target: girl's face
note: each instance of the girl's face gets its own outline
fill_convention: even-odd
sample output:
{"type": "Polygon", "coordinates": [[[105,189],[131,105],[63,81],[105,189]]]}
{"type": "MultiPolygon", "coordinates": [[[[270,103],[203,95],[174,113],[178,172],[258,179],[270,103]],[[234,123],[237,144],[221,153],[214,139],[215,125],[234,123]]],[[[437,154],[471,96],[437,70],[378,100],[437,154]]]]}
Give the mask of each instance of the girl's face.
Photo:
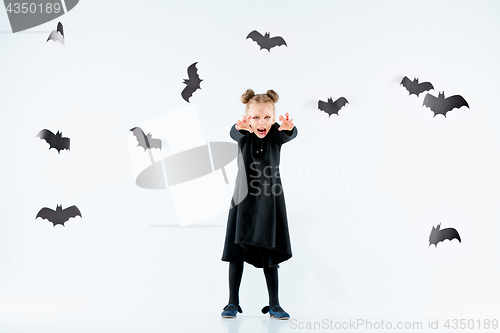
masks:
{"type": "Polygon", "coordinates": [[[273,108],[272,104],[268,103],[255,103],[251,104],[246,114],[251,117],[249,124],[252,129],[256,135],[260,138],[264,138],[268,134],[271,127],[275,121],[275,117],[273,108]]]}

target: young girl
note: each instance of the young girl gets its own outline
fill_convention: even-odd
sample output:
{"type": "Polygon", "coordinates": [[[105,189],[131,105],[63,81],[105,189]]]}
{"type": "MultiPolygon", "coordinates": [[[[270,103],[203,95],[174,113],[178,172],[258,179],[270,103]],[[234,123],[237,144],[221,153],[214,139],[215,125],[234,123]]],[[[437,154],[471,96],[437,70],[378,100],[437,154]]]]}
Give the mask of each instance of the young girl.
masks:
{"type": "Polygon", "coordinates": [[[263,268],[269,295],[269,305],[261,309],[264,314],[269,311],[271,317],[279,319],[289,319],[289,315],[280,307],[278,297],[278,264],[292,257],[285,203],[279,171],[281,145],[297,137],[297,130],[288,114],[279,117],[282,124],[275,123],[275,104],[279,98],[278,94],[271,89],[264,94],[256,94],[249,88],[240,98],[246,106],[246,115],[231,128],[230,135],[238,143],[239,153],[243,159],[244,165],[240,164],[241,158],[238,159],[238,173],[228,218],[225,242],[222,259],[229,262],[229,301],[221,316],[225,318],[234,318],[238,312],[242,313],[238,296],[244,261],[258,268],[263,268]]]}

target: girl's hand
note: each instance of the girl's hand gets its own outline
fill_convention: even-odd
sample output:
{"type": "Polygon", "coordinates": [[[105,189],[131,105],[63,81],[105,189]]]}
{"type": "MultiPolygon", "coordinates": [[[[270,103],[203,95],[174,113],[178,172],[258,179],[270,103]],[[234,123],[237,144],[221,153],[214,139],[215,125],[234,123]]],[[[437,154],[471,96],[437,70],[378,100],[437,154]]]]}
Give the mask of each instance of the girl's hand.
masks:
{"type": "Polygon", "coordinates": [[[282,121],[282,125],[277,129],[279,130],[292,130],[294,126],[293,121],[293,119],[289,119],[289,114],[287,113],[284,115],[287,117],[282,117],[284,116],[280,115],[279,120],[282,121]]]}
{"type": "Polygon", "coordinates": [[[243,116],[243,121],[237,120],[237,124],[235,126],[237,130],[246,130],[250,132],[251,133],[253,133],[253,129],[250,126],[249,122],[251,118],[251,116],[243,116]]]}

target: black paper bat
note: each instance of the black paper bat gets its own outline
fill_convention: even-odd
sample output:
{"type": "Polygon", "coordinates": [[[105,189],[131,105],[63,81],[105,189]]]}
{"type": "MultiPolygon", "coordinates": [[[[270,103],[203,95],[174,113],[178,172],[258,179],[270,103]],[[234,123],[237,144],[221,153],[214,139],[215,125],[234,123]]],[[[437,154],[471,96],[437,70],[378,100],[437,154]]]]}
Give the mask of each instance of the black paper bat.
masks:
{"type": "Polygon", "coordinates": [[[437,244],[447,239],[451,240],[456,239],[461,243],[461,239],[459,234],[456,229],[452,228],[450,228],[440,229],[441,223],[436,226],[432,228],[429,238],[429,245],[434,244],[437,248],[437,244]]]}
{"type": "Polygon", "coordinates": [[[131,131],[132,131],[138,142],[138,146],[140,146],[144,148],[144,152],[147,149],[157,148],[161,150],[162,148],[162,143],[161,139],[153,139],[151,133],[148,133],[146,136],[143,131],[140,127],[135,127],[130,130],[131,131]]]}
{"type": "Polygon", "coordinates": [[[328,102],[326,102],[319,100],[318,103],[318,109],[325,112],[329,114],[329,118],[332,114],[336,114],[338,115],[339,110],[348,103],[347,99],[343,97],[338,98],[334,103],[331,97],[329,99],[328,97],[328,102]]]}
{"type": "Polygon", "coordinates": [[[258,31],[254,30],[247,35],[246,39],[250,38],[257,43],[260,47],[260,49],[267,49],[270,53],[270,49],[276,46],[287,45],[285,41],[282,37],[278,36],[277,36],[270,38],[270,35],[267,31],[264,36],[260,33],[258,31]]]}
{"type": "Polygon", "coordinates": [[[402,80],[400,84],[401,85],[402,85],[406,88],[409,93],[409,95],[414,94],[418,97],[420,93],[430,90],[434,89],[433,85],[429,82],[424,82],[420,83],[418,82],[418,78],[414,78],[412,82],[409,78],[405,76],[402,80]]]}
{"type": "Polygon", "coordinates": [[[47,219],[49,221],[53,223],[54,227],[58,224],[64,225],[65,222],[69,220],[69,218],[73,218],[77,216],[82,217],[80,210],[74,205],[67,208],[63,210],[61,205],[57,205],[55,210],[45,207],[40,210],[37,215],[35,219],[39,217],[43,219],[47,219]]]}
{"type": "Polygon", "coordinates": [[[437,98],[431,94],[427,93],[424,99],[423,106],[429,107],[434,113],[434,118],[438,114],[443,114],[445,118],[447,113],[455,108],[459,108],[463,106],[470,107],[466,101],[462,96],[458,95],[451,96],[445,99],[444,92],[439,94],[437,98]]]}
{"type": "Polygon", "coordinates": [[[60,151],[65,149],[70,150],[70,139],[66,137],[62,137],[62,133],[58,131],[55,135],[54,133],[49,130],[45,129],[43,129],[35,136],[45,140],[49,145],[49,150],[52,148],[56,149],[60,155],[60,151]]]}
{"type": "Polygon", "coordinates": [[[50,40],[58,41],[62,44],[64,44],[64,36],[63,27],[61,23],[59,22],[57,26],[57,29],[52,31],[49,36],[47,40],[47,42],[50,40]]]}
{"type": "Polygon", "coordinates": [[[184,83],[187,85],[182,92],[181,95],[188,103],[189,99],[192,95],[197,89],[201,89],[200,86],[201,81],[203,81],[198,75],[196,66],[197,62],[194,63],[188,67],[188,75],[189,79],[184,79],[184,83]]]}

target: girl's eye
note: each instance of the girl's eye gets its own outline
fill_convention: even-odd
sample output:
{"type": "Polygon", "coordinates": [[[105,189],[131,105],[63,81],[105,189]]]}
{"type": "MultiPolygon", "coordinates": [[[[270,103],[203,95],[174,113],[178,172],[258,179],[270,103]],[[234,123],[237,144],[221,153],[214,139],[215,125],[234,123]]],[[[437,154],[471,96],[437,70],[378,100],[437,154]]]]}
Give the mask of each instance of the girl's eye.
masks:
{"type": "Polygon", "coordinates": [[[265,118],[270,118],[270,116],[266,116],[265,118]]]}

